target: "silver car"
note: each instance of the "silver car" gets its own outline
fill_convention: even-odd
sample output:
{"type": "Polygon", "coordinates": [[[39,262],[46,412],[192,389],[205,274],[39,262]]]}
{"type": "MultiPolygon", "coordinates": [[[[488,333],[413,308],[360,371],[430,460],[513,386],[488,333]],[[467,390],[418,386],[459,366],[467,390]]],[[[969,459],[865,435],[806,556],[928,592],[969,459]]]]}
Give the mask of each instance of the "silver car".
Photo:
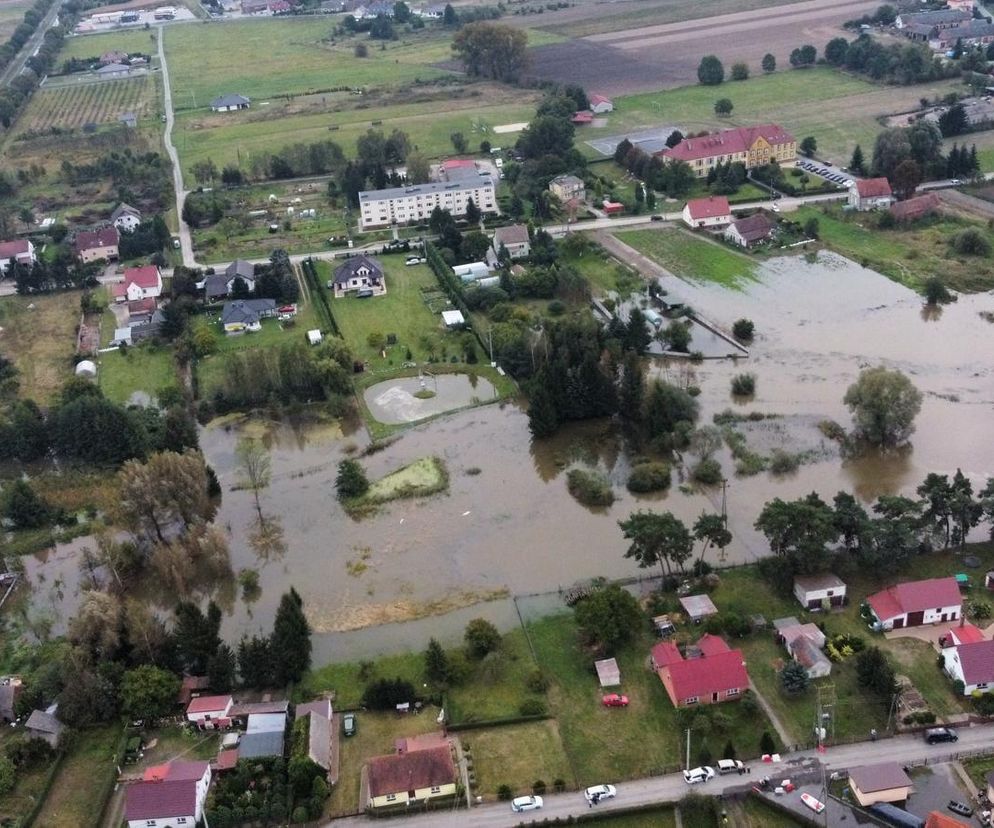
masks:
{"type": "Polygon", "coordinates": [[[533,796],[523,796],[513,799],[511,803],[512,812],[523,812],[541,809],[544,803],[542,797],[537,795],[533,796]]]}
{"type": "Polygon", "coordinates": [[[617,792],[615,786],[606,784],[587,787],[583,793],[587,801],[592,802],[615,797],[617,792]]]}

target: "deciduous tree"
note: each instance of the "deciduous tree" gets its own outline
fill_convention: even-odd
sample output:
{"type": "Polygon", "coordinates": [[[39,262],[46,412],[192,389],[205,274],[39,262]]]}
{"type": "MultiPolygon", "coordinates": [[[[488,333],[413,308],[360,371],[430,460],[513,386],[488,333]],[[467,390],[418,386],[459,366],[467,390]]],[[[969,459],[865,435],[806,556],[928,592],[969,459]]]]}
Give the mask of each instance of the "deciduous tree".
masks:
{"type": "Polygon", "coordinates": [[[855,383],[850,386],[844,397],[844,402],[852,412],[857,436],[871,444],[887,447],[901,444],[907,441],[914,430],[914,420],[921,408],[922,396],[909,379],[898,370],[890,370],[881,366],[863,370],[855,383]]]}
{"type": "Polygon", "coordinates": [[[465,629],[464,638],[468,652],[471,657],[479,659],[498,649],[501,643],[501,637],[496,627],[490,622],[482,618],[478,618],[470,621],[465,629]]]}
{"type": "Polygon", "coordinates": [[[636,635],[644,622],[644,617],[636,599],[627,590],[616,584],[612,584],[595,590],[576,604],[574,611],[576,621],[581,631],[587,639],[597,643],[607,652],[612,652],[636,635]]]}
{"type": "Polygon", "coordinates": [[[697,74],[699,82],[703,85],[720,85],[724,79],[724,68],[718,57],[714,55],[707,55],[702,58],[698,67],[697,74]]]}
{"type": "Polygon", "coordinates": [[[177,695],[180,689],[180,679],[171,672],[152,665],[142,665],[124,673],[120,689],[120,696],[123,712],[131,719],[156,720],[170,714],[175,707],[177,695]]]}
{"type": "Polygon", "coordinates": [[[462,27],[453,38],[452,50],[463,63],[468,75],[481,76],[505,82],[516,82],[528,65],[527,44],[527,33],[522,29],[488,21],[476,21],[462,27]]]}
{"type": "Polygon", "coordinates": [[[658,565],[663,576],[670,574],[674,565],[682,571],[687,560],[691,557],[693,548],[693,538],[684,523],[670,512],[665,512],[660,514],[640,510],[631,515],[627,520],[618,522],[626,540],[631,541],[624,557],[636,560],[640,568],[647,568],[658,565]]]}

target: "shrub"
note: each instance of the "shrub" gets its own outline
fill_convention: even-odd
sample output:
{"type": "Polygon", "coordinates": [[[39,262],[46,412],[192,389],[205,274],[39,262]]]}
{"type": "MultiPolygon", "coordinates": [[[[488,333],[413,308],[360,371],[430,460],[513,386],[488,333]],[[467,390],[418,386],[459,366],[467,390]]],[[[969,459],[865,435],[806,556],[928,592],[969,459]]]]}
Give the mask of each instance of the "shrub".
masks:
{"type": "Polygon", "coordinates": [[[984,694],[974,700],[974,704],[977,710],[981,715],[988,716],[994,715],[994,695],[988,694],[984,694]]]}
{"type": "Polygon", "coordinates": [[[309,821],[310,817],[309,811],[305,805],[299,805],[292,811],[291,821],[295,823],[303,823],[309,821]]]}
{"type": "Polygon", "coordinates": [[[394,710],[397,704],[414,701],[417,697],[415,688],[412,683],[400,678],[388,679],[384,678],[374,681],[365,688],[363,695],[363,703],[365,707],[376,710],[394,710]]]}
{"type": "Polygon", "coordinates": [[[968,613],[973,619],[980,620],[985,620],[991,618],[991,606],[985,602],[978,600],[971,600],[968,604],[968,613]]]}
{"type": "Polygon", "coordinates": [[[566,787],[566,782],[561,778],[556,778],[553,782],[553,788],[556,793],[561,793],[565,791],[566,787]]]}
{"type": "Polygon", "coordinates": [[[347,459],[339,463],[336,479],[336,488],[338,499],[344,500],[362,496],[369,490],[369,483],[362,466],[358,461],[347,459]]]}
{"type": "Polygon", "coordinates": [[[950,293],[941,280],[937,277],[930,277],[925,283],[923,291],[927,304],[932,305],[945,304],[955,301],[955,297],[950,293]]]}
{"type": "Polygon", "coordinates": [[[735,338],[745,342],[751,341],[754,336],[755,327],[753,322],[746,318],[739,318],[733,325],[732,331],[735,338]]]}
{"type": "Polygon", "coordinates": [[[954,236],[950,242],[954,251],[959,254],[985,257],[991,254],[991,243],[981,232],[978,228],[971,227],[961,231],[954,236]]]}
{"type": "Polygon", "coordinates": [[[614,500],[614,495],[610,483],[605,476],[595,470],[571,469],[567,476],[567,483],[570,494],[577,500],[585,505],[592,506],[610,506],[614,500]]]}
{"type": "Polygon", "coordinates": [[[540,699],[531,698],[523,700],[519,707],[519,714],[522,716],[543,716],[547,715],[547,705],[540,699]]]}
{"type": "Polygon", "coordinates": [[[713,458],[706,458],[700,462],[692,469],[691,474],[694,481],[706,485],[716,485],[722,481],[722,471],[720,462],[713,458]]]}
{"type": "Polygon", "coordinates": [[[545,794],[547,789],[546,783],[540,779],[536,779],[532,784],[532,790],[535,795],[540,796],[545,794]]]}
{"type": "Polygon", "coordinates": [[[667,464],[659,462],[645,462],[637,465],[633,468],[626,485],[630,492],[641,493],[665,490],[669,487],[671,478],[670,469],[667,464]]]}
{"type": "Polygon", "coordinates": [[[750,372],[733,376],[731,382],[731,389],[734,396],[750,396],[754,395],[756,387],[756,376],[750,372]]]}
{"type": "Polygon", "coordinates": [[[771,453],[769,461],[769,470],[775,474],[785,474],[794,472],[800,467],[800,455],[789,453],[781,449],[774,449],[771,453]]]}
{"type": "Polygon", "coordinates": [[[510,801],[513,797],[513,793],[511,787],[505,783],[497,787],[497,796],[500,801],[510,801]]]}
{"type": "Polygon", "coordinates": [[[543,672],[538,668],[534,668],[527,677],[525,683],[528,690],[535,693],[545,693],[548,689],[549,683],[543,672]]]}
{"type": "Polygon", "coordinates": [[[494,625],[485,619],[478,618],[470,621],[467,625],[464,635],[468,654],[473,658],[482,658],[500,647],[501,641],[500,633],[494,625]]]}
{"type": "Polygon", "coordinates": [[[566,310],[566,305],[560,300],[552,300],[547,307],[547,311],[550,316],[561,316],[566,310]]]}
{"type": "Polygon", "coordinates": [[[707,562],[699,558],[694,564],[692,570],[692,574],[696,577],[702,577],[709,574],[713,571],[713,567],[707,562]]]}

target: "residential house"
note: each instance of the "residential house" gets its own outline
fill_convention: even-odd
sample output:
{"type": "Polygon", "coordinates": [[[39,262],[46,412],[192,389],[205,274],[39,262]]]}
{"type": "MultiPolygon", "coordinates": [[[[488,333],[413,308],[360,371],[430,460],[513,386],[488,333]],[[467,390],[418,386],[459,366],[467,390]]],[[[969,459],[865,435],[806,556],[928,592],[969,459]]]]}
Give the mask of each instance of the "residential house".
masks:
{"type": "Polygon", "coordinates": [[[16,717],[15,708],[17,700],[23,690],[23,684],[20,676],[5,676],[0,679],[0,724],[14,721],[16,717]]]}
{"type": "Polygon", "coordinates": [[[849,786],[860,806],[866,807],[879,803],[905,802],[912,792],[912,781],[901,765],[895,762],[872,765],[866,765],[849,769],[849,786]]]}
{"type": "Polygon", "coordinates": [[[422,18],[429,19],[442,19],[444,16],[444,5],[431,5],[433,6],[421,7],[415,10],[413,13],[422,18]]]}
{"type": "Polygon", "coordinates": [[[18,239],[11,241],[0,242],[0,271],[7,271],[14,262],[28,266],[32,265],[38,261],[33,243],[27,239],[18,239]]]}
{"type": "Polygon", "coordinates": [[[706,177],[709,171],[719,164],[741,163],[749,170],[775,161],[781,166],[791,166],[796,162],[796,138],[776,123],[753,126],[726,130],[695,138],[685,138],[673,147],[653,153],[667,162],[683,161],[688,164],[698,177],[706,177]]]}
{"type": "Polygon", "coordinates": [[[31,739],[41,739],[54,748],[58,745],[59,740],[65,728],[55,715],[55,706],[45,711],[37,710],[32,711],[25,725],[27,736],[31,739]]]}
{"type": "Polygon", "coordinates": [[[674,643],[666,641],[655,645],[651,652],[651,662],[675,707],[686,707],[698,704],[711,704],[737,700],[748,687],[750,682],[742,652],[730,649],[723,639],[706,634],[696,645],[701,657],[685,659],[674,643]]]}
{"type": "Polygon", "coordinates": [[[194,693],[199,693],[209,688],[209,678],[206,676],[197,676],[183,675],[181,685],[177,698],[177,703],[184,708],[188,706],[193,697],[194,693]]]}
{"type": "Polygon", "coordinates": [[[594,664],[598,678],[601,688],[618,687],[621,683],[620,669],[615,658],[596,660],[594,664]]]}
{"type": "Polygon", "coordinates": [[[941,199],[937,193],[930,192],[890,205],[889,212],[899,222],[908,222],[915,221],[938,212],[941,206],[941,199]]]}
{"type": "Polygon", "coordinates": [[[826,643],[826,638],[823,632],[814,624],[795,624],[784,626],[777,626],[777,637],[784,646],[791,658],[804,666],[810,679],[819,678],[830,675],[832,668],[831,662],[822,651],[826,643]]]}
{"type": "Polygon", "coordinates": [[[261,319],[277,316],[277,305],[274,299],[262,298],[259,299],[233,300],[225,303],[221,313],[221,323],[226,334],[235,334],[242,333],[248,330],[257,330],[261,325],[261,319]]]}
{"type": "Polygon", "coordinates": [[[110,226],[91,231],[78,231],[75,236],[73,244],[74,253],[84,264],[102,260],[112,261],[118,259],[119,232],[116,227],[110,226]]]}
{"type": "Polygon", "coordinates": [[[378,190],[363,191],[359,192],[360,212],[360,225],[363,230],[394,225],[427,221],[436,207],[448,210],[452,216],[457,218],[465,216],[468,204],[471,200],[482,214],[500,214],[496,198],[496,181],[492,175],[479,173],[474,176],[461,177],[455,181],[443,181],[378,190]]]}
{"type": "Polygon", "coordinates": [[[749,248],[766,241],[770,239],[775,229],[775,222],[762,212],[758,212],[750,216],[735,220],[726,228],[723,234],[725,240],[745,248],[749,248]]]}
{"type": "Polygon", "coordinates": [[[210,763],[202,761],[178,761],[148,769],[141,781],[128,785],[125,791],[125,809],[124,818],[129,828],[179,828],[184,825],[192,828],[200,823],[204,815],[204,807],[212,776],[210,763]]]}
{"type": "Polygon", "coordinates": [[[211,101],[210,108],[215,112],[227,112],[248,109],[250,106],[250,99],[244,96],[236,94],[228,94],[217,97],[211,101]]]}
{"type": "Polygon", "coordinates": [[[368,297],[386,294],[385,273],[382,265],[376,258],[361,254],[347,260],[335,270],[333,281],[334,298],[341,298],[354,291],[358,297],[368,297]]]}
{"type": "Polygon", "coordinates": [[[894,200],[889,180],[880,176],[879,178],[857,180],[849,189],[848,196],[848,205],[853,209],[859,211],[866,211],[889,207],[894,200]]]}
{"type": "Polygon", "coordinates": [[[103,53],[100,57],[99,60],[100,65],[118,64],[127,62],[129,57],[127,53],[117,50],[112,50],[103,53]]]}
{"type": "Polygon", "coordinates": [[[492,250],[496,262],[502,245],[506,250],[511,260],[526,258],[530,255],[530,239],[527,226],[519,224],[497,228],[494,234],[492,250]]]}
{"type": "Polygon", "coordinates": [[[429,749],[371,758],[366,765],[368,788],[367,809],[374,810],[405,809],[410,806],[426,803],[430,800],[441,800],[456,796],[458,775],[452,758],[451,749],[447,744],[429,749]]]}
{"type": "Polygon", "coordinates": [[[994,641],[983,640],[946,647],[941,651],[944,664],[944,671],[954,681],[962,682],[963,686],[962,696],[969,697],[975,694],[985,694],[994,690],[994,641]]]}
{"type": "Polygon", "coordinates": [[[599,94],[589,95],[589,102],[591,111],[596,114],[605,114],[613,111],[614,107],[611,99],[599,94]]]}
{"type": "Polygon", "coordinates": [[[951,8],[928,11],[899,14],[895,21],[895,27],[901,31],[911,26],[924,26],[937,29],[954,27],[972,19],[972,14],[961,9],[950,7],[951,8]]]}
{"type": "Polygon", "coordinates": [[[955,647],[960,645],[981,642],[985,640],[983,632],[978,628],[972,624],[966,623],[961,619],[961,624],[951,628],[944,634],[939,637],[938,642],[940,649],[948,647],[955,647]]]}
{"type": "Polygon", "coordinates": [[[148,265],[140,267],[125,268],[123,282],[113,284],[112,293],[116,302],[133,302],[149,298],[156,299],[161,295],[163,283],[161,273],[155,265],[148,265]]]}
{"type": "Polygon", "coordinates": [[[112,78],[125,77],[131,74],[131,66],[125,63],[114,63],[102,66],[95,70],[95,74],[101,79],[112,78]]]}
{"type": "Polygon", "coordinates": [[[994,42],[994,23],[985,18],[983,19],[971,19],[955,27],[941,28],[932,33],[928,41],[930,47],[935,51],[944,51],[954,48],[958,44],[964,47],[984,46],[994,42]]]}
{"type": "Polygon", "coordinates": [[[205,299],[209,302],[230,295],[234,292],[236,279],[241,279],[249,293],[255,289],[255,274],[254,265],[244,260],[235,260],[228,265],[223,272],[210,275],[205,278],[203,285],[205,292],[205,299]]]}
{"type": "Polygon", "coordinates": [[[691,621],[695,623],[700,623],[706,618],[717,614],[718,610],[708,595],[701,594],[681,597],[680,600],[681,605],[691,621]]]}
{"type": "Polygon", "coordinates": [[[581,202],[586,200],[585,187],[583,180],[573,175],[561,175],[551,180],[547,188],[562,202],[565,203],[573,199],[576,199],[581,202]]]}
{"type": "Polygon", "coordinates": [[[794,595],[805,608],[811,610],[842,607],[846,601],[846,585],[838,576],[831,573],[824,573],[819,575],[807,576],[796,576],[794,580],[794,595]]]}
{"type": "Polygon", "coordinates": [[[230,695],[211,695],[196,697],[192,699],[186,708],[186,715],[187,721],[199,725],[203,725],[208,722],[221,720],[226,722],[230,721],[230,711],[234,701],[230,695]]]}
{"type": "Polygon", "coordinates": [[[888,630],[958,620],[962,612],[962,600],[957,582],[953,576],[898,584],[869,596],[866,601],[880,629],[888,630]]]}
{"type": "Polygon", "coordinates": [[[307,718],[308,736],[308,758],[327,771],[337,771],[332,765],[332,746],[335,733],[332,706],[330,700],[326,699],[295,705],[295,716],[297,721],[307,718]]]}
{"type": "Polygon", "coordinates": [[[683,222],[689,227],[696,228],[722,227],[731,223],[732,218],[728,200],[726,196],[708,196],[710,197],[689,200],[685,205],[682,215],[683,222]]]}
{"type": "Polygon", "coordinates": [[[138,227],[142,220],[141,212],[127,204],[122,202],[112,213],[110,219],[112,225],[122,232],[132,232],[138,227]]]}

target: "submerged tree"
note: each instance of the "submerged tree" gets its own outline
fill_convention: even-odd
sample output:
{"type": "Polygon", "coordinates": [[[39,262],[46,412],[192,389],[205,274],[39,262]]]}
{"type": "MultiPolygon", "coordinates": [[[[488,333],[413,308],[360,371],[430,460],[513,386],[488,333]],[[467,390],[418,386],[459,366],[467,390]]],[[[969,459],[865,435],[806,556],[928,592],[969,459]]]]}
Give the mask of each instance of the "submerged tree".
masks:
{"type": "Polygon", "coordinates": [[[914,420],[921,408],[922,395],[907,377],[898,370],[890,370],[880,366],[862,371],[855,383],[848,388],[843,400],[853,413],[856,435],[870,444],[886,447],[896,446],[906,442],[914,430],[914,420]]]}
{"type": "Polygon", "coordinates": [[[236,454],[239,461],[242,477],[240,485],[253,492],[259,523],[266,523],[261,507],[260,492],[269,486],[271,479],[271,462],[269,453],[259,440],[249,438],[241,438],[236,447],[236,454]]]}

